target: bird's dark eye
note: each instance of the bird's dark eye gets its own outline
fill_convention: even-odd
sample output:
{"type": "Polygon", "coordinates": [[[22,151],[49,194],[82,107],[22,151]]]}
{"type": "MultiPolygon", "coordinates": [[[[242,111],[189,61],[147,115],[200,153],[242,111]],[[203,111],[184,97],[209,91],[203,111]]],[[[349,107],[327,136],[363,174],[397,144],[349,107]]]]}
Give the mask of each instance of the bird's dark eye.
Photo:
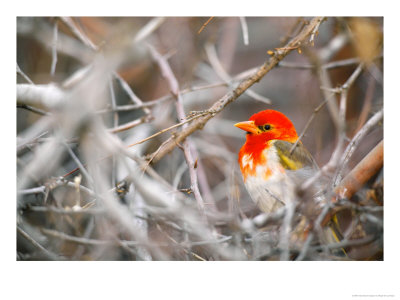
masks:
{"type": "Polygon", "coordinates": [[[259,129],[263,131],[266,131],[271,129],[271,126],[269,124],[265,124],[265,125],[258,126],[259,129]]]}

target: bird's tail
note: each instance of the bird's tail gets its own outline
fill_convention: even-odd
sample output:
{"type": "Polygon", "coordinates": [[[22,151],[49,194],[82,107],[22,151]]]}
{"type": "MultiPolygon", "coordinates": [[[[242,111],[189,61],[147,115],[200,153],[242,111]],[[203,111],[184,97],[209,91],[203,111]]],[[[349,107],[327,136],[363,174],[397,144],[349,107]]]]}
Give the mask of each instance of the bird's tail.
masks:
{"type": "MultiPolygon", "coordinates": [[[[340,243],[342,239],[343,241],[343,236],[340,230],[338,219],[336,215],[334,215],[329,222],[327,227],[324,228],[324,239],[323,243],[326,244],[334,245],[336,243],[340,243]]],[[[332,253],[336,255],[343,256],[347,257],[347,254],[344,248],[340,247],[332,249],[332,253]]]]}

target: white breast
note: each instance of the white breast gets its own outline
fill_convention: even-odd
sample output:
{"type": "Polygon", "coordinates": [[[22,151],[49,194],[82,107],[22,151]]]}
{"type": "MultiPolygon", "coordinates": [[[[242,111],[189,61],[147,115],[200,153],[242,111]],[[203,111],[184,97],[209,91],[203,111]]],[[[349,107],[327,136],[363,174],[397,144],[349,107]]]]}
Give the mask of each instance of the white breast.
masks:
{"type": "MultiPolygon", "coordinates": [[[[267,165],[261,165],[256,167],[256,175],[246,177],[245,185],[251,197],[263,212],[272,212],[283,206],[295,197],[295,185],[291,179],[288,176],[279,162],[279,158],[275,149],[272,147],[267,150],[264,150],[263,154],[267,161],[267,165]],[[270,173],[271,175],[266,178],[266,174],[270,173]],[[270,172],[266,171],[270,168],[270,172]]],[[[243,155],[242,162],[243,166],[248,165],[251,169],[254,163],[252,157],[248,155],[243,155]]]]}

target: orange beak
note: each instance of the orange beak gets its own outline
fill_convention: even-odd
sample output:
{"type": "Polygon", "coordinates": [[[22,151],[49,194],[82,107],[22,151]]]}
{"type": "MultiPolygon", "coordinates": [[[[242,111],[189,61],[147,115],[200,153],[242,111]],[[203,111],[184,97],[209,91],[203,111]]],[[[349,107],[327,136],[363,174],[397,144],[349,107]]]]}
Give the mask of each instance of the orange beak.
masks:
{"type": "Polygon", "coordinates": [[[247,132],[253,133],[255,134],[259,133],[259,128],[255,125],[254,121],[243,121],[245,122],[240,122],[233,125],[247,132]]]}

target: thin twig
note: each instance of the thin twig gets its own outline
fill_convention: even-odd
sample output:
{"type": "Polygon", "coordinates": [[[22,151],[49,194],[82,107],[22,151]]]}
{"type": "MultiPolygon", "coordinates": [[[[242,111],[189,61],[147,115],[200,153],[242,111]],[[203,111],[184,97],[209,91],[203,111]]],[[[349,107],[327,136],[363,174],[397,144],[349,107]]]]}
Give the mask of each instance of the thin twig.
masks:
{"type": "Polygon", "coordinates": [[[198,33],[199,35],[203,30],[214,17],[210,17],[202,26],[199,30],[198,33]]]}
{"type": "Polygon", "coordinates": [[[35,240],[27,233],[21,228],[22,227],[17,226],[17,231],[35,247],[35,248],[39,250],[44,254],[45,254],[47,258],[54,260],[59,260],[60,258],[59,256],[51,252],[45,248],[35,240]]]}
{"type": "MultiPolygon", "coordinates": [[[[166,101],[174,99],[173,95],[166,95],[156,99],[144,102],[142,102],[139,104],[121,105],[116,107],[114,110],[118,112],[123,111],[127,111],[134,110],[140,108],[144,108],[144,112],[146,108],[148,113],[150,113],[150,109],[149,111],[148,107],[154,106],[166,101]]],[[[187,88],[179,92],[181,95],[206,89],[215,88],[223,86],[227,86],[228,84],[224,82],[220,82],[222,83],[208,84],[200,86],[196,86],[187,88]]],[[[111,109],[105,109],[97,111],[98,114],[108,113],[114,111],[111,109]]]]}
{"type": "MultiPolygon", "coordinates": [[[[128,95],[132,102],[137,104],[138,105],[142,105],[144,104],[142,100],[135,94],[126,81],[116,72],[113,73],[113,74],[117,79],[120,84],[124,90],[128,95]]],[[[152,112],[145,106],[141,106],[143,107],[143,111],[147,114],[149,114],[152,112]]],[[[113,111],[117,111],[117,107],[113,107],[113,111]]],[[[146,104],[148,104],[147,101],[146,104]]]]}
{"type": "Polygon", "coordinates": [[[155,31],[165,20],[165,17],[157,17],[153,18],[144,26],[140,29],[134,38],[134,42],[137,43],[138,43],[142,41],[155,31]]]}
{"type": "Polygon", "coordinates": [[[243,36],[243,41],[246,46],[249,44],[248,30],[247,23],[245,17],[239,17],[242,30],[243,36]]]}
{"type": "Polygon", "coordinates": [[[141,118],[134,120],[125,124],[120,125],[113,128],[110,128],[109,131],[111,133],[117,133],[128,130],[137,126],[144,123],[148,122],[148,118],[146,117],[141,117],[141,118]]]}
{"type": "Polygon", "coordinates": [[[75,36],[87,46],[93,50],[97,51],[98,49],[98,47],[76,26],[72,18],[70,17],[62,17],[60,18],[74,34],[75,36]]]}
{"type": "Polygon", "coordinates": [[[310,36],[310,37],[309,41],[312,46],[314,46],[314,40],[316,35],[318,35],[318,30],[321,23],[317,24],[317,26],[315,26],[310,36]]]}
{"type": "MultiPolygon", "coordinates": [[[[111,105],[113,110],[117,107],[116,99],[114,90],[112,77],[110,76],[108,81],[110,93],[111,101],[111,105]]],[[[113,184],[116,182],[115,175],[115,165],[116,165],[115,161],[115,157],[116,156],[112,155],[112,160],[111,165],[112,163],[111,180],[111,184],[113,184]]],[[[112,115],[113,123],[113,127],[116,128],[117,128],[119,121],[119,116],[118,112],[114,112],[112,115]]]]}
{"type": "Polygon", "coordinates": [[[62,82],[61,86],[65,89],[69,89],[73,87],[78,83],[82,81],[92,70],[93,69],[93,65],[91,64],[79,69],[73,73],[66,79],[62,82]]]}
{"type": "Polygon", "coordinates": [[[34,84],[32,80],[21,70],[17,62],[16,66],[17,72],[18,73],[29,83],[33,85],[34,84]]]}
{"type": "Polygon", "coordinates": [[[102,208],[93,208],[95,207],[78,209],[61,208],[53,206],[32,206],[28,208],[28,210],[34,212],[47,212],[56,213],[62,215],[80,215],[84,214],[91,215],[102,215],[106,213],[106,211],[102,208]]]}
{"type": "Polygon", "coordinates": [[[54,76],[57,63],[57,49],[58,31],[58,22],[56,19],[54,26],[53,32],[52,51],[52,61],[51,65],[50,74],[52,76],[54,76]]]}
{"type": "Polygon", "coordinates": [[[47,130],[40,133],[36,136],[35,136],[30,139],[25,139],[27,140],[22,139],[23,141],[24,142],[20,142],[17,140],[18,141],[17,146],[17,154],[20,154],[21,151],[25,149],[28,145],[36,143],[41,137],[49,133],[48,132],[47,130]]]}
{"type": "Polygon", "coordinates": [[[357,64],[361,63],[360,62],[360,60],[357,56],[356,58],[352,58],[326,63],[321,66],[321,68],[326,69],[331,69],[346,66],[357,64]]]}
{"type": "Polygon", "coordinates": [[[317,114],[327,102],[331,99],[334,94],[332,93],[328,98],[324,99],[324,101],[316,108],[314,110],[312,114],[308,120],[304,128],[296,141],[290,150],[290,154],[293,154],[294,149],[296,148],[298,144],[301,140],[305,134],[313,120],[317,114]]]}
{"type": "MultiPolygon", "coordinates": [[[[321,65],[321,68],[326,70],[346,66],[352,65],[361,63],[359,58],[349,58],[351,59],[347,59],[335,61],[327,63],[321,65]]],[[[278,67],[288,68],[303,69],[313,69],[317,68],[317,65],[313,64],[301,63],[290,62],[282,61],[278,64],[278,67]]]]}
{"type": "Polygon", "coordinates": [[[44,186],[39,186],[41,187],[37,187],[23,190],[19,190],[16,192],[20,195],[37,194],[41,193],[45,193],[46,187],[44,186]]]}
{"type": "Polygon", "coordinates": [[[87,179],[90,186],[93,187],[94,182],[92,177],[90,176],[88,172],[84,166],[72,150],[70,146],[66,143],[65,142],[63,143],[72,159],[73,159],[78,166],[80,170],[86,178],[87,179]]]}
{"type": "MultiPolygon", "coordinates": [[[[100,240],[81,237],[72,236],[56,230],[41,228],[41,232],[47,235],[60,239],[70,242],[77,243],[77,244],[94,246],[113,245],[117,245],[120,243],[124,244],[126,246],[130,247],[140,245],[148,245],[148,243],[147,242],[143,242],[123,240],[100,240]]],[[[169,245],[164,243],[160,243],[156,246],[160,246],[160,247],[164,246],[164,247],[169,245]]]]}
{"type": "Polygon", "coordinates": [[[184,121],[171,126],[160,131],[148,137],[137,142],[131,144],[126,147],[128,148],[132,147],[134,146],[145,142],[165,132],[169,131],[173,129],[181,126],[192,121],[201,117],[208,113],[209,112],[205,112],[200,114],[189,118],[184,121]]]}
{"type": "Polygon", "coordinates": [[[348,79],[342,86],[342,89],[347,89],[351,86],[361,73],[363,69],[364,65],[363,63],[360,63],[356,69],[348,79]]]}
{"type": "Polygon", "coordinates": [[[17,108],[20,108],[25,109],[32,112],[36,113],[40,115],[49,115],[51,114],[43,110],[36,108],[35,107],[23,104],[17,104],[17,108]]]}
{"type": "Polygon", "coordinates": [[[367,119],[370,112],[371,107],[375,89],[376,82],[372,75],[369,79],[368,84],[367,91],[366,89],[364,100],[363,107],[358,120],[356,128],[354,132],[357,133],[362,127],[365,123],[367,119]]]}

